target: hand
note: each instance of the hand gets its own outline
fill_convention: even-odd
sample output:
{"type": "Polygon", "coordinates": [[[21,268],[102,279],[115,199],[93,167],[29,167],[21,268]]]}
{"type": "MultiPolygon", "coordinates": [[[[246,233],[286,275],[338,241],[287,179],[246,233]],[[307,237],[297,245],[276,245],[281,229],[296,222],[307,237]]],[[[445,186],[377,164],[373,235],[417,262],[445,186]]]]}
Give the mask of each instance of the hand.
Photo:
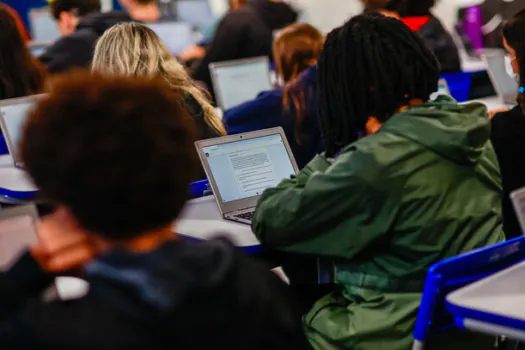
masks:
{"type": "Polygon", "coordinates": [[[507,108],[501,108],[499,109],[491,110],[489,113],[489,117],[490,119],[494,118],[494,117],[496,114],[506,112],[510,110],[507,108]]]}
{"type": "Polygon", "coordinates": [[[107,246],[101,240],[83,230],[73,218],[70,212],[66,209],[60,208],[53,214],[44,218],[38,226],[39,244],[32,250],[32,254],[44,270],[53,273],[62,273],[81,268],[88,263],[95,257],[107,249],[107,246]]]}
{"type": "Polygon", "coordinates": [[[193,60],[200,59],[204,57],[206,53],[205,49],[199,46],[195,45],[188,47],[181,55],[178,56],[184,61],[187,62],[193,60]]]}

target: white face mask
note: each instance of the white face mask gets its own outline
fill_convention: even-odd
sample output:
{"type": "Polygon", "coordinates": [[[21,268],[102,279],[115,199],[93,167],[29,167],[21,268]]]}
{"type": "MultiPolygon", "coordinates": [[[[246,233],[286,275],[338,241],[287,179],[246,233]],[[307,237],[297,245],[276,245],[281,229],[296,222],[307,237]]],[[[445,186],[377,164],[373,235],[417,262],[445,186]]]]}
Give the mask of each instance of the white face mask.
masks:
{"type": "Polygon", "coordinates": [[[512,65],[512,61],[510,57],[506,55],[505,58],[505,68],[508,75],[515,80],[518,84],[520,83],[520,79],[518,74],[515,73],[512,65]]]}

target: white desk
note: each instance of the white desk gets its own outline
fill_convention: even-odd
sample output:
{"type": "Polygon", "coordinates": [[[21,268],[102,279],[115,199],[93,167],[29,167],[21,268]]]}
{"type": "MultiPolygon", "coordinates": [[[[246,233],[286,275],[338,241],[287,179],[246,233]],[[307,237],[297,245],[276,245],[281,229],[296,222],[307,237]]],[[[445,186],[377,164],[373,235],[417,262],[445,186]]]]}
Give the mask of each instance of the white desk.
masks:
{"type": "Polygon", "coordinates": [[[174,230],[181,235],[201,240],[207,240],[217,236],[223,236],[229,238],[236,246],[244,248],[255,248],[260,247],[260,243],[256,237],[252,232],[250,226],[225,220],[222,217],[214,196],[208,196],[201,198],[192,200],[188,202],[181,216],[174,226],[174,230]]]}
{"type": "Polygon", "coordinates": [[[464,328],[474,331],[494,335],[503,335],[516,340],[525,341],[525,261],[508,269],[453,292],[447,296],[447,306],[457,320],[461,320],[464,328]]]}

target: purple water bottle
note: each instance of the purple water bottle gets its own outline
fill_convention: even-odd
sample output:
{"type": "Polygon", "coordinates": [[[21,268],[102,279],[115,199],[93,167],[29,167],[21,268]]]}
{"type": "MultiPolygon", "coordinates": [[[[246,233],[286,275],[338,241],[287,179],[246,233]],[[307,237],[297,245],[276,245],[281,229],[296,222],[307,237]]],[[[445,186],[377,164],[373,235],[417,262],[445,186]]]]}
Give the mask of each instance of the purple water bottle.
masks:
{"type": "Polygon", "coordinates": [[[484,45],[483,43],[482,22],[482,12],[480,6],[473,6],[467,8],[464,22],[464,31],[470,40],[473,49],[478,50],[483,49],[484,45]]]}

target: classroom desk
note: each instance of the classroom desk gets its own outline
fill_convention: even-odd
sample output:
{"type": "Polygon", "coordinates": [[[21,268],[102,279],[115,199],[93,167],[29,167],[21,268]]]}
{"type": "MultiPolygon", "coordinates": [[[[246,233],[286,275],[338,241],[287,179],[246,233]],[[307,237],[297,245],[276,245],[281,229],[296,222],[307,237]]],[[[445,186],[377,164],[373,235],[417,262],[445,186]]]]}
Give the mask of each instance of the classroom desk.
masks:
{"type": "Polygon", "coordinates": [[[503,271],[451,293],[446,298],[447,307],[454,316],[457,324],[462,328],[491,335],[504,335],[514,340],[525,341],[525,261],[503,271]]]}

